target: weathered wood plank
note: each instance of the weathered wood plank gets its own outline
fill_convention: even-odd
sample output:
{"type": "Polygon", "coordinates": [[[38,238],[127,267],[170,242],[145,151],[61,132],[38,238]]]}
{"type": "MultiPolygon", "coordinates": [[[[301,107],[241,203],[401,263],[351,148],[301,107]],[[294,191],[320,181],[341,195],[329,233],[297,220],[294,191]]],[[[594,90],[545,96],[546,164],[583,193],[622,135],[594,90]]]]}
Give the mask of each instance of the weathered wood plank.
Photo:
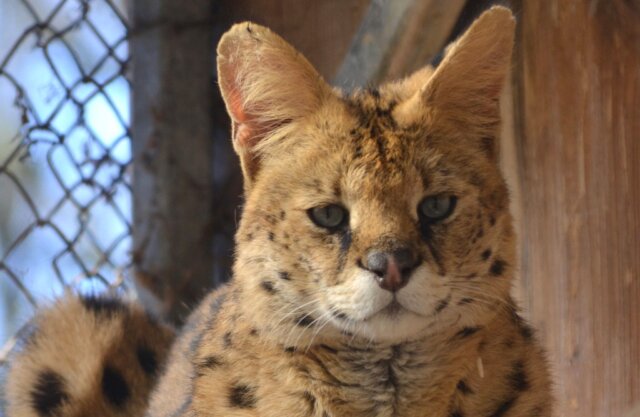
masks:
{"type": "Polygon", "coordinates": [[[211,259],[212,188],[212,128],[211,107],[214,85],[212,81],[213,67],[212,52],[213,11],[210,0],[137,0],[132,3],[133,33],[131,39],[133,66],[133,107],[132,140],[134,159],[133,177],[134,213],[133,259],[137,286],[145,303],[177,322],[184,318],[190,309],[213,284],[211,259]]]}
{"type": "Polygon", "coordinates": [[[548,2],[515,1],[520,19],[515,89],[517,112],[516,129],[523,214],[522,272],[528,308],[550,354],[557,381],[558,415],[569,417],[622,416],[640,397],[640,192],[640,11],[637,2],[576,0],[571,2],[552,0],[548,2]]]}
{"type": "Polygon", "coordinates": [[[361,25],[353,40],[343,63],[334,80],[337,85],[348,88],[364,85],[368,83],[377,84],[382,81],[402,77],[428,63],[441,49],[450,33],[465,2],[464,0],[453,0],[445,2],[438,0],[372,0],[361,25]]]}

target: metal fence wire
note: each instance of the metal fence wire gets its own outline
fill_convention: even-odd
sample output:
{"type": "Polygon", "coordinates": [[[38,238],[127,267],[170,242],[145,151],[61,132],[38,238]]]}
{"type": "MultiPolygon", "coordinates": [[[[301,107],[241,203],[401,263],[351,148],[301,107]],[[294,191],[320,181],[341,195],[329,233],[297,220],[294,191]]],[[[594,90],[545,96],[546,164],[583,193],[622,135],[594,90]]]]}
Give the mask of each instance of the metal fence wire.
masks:
{"type": "MultiPolygon", "coordinates": [[[[126,78],[129,59],[127,36],[129,32],[123,1],[107,0],[3,0],[0,34],[0,292],[5,292],[5,302],[22,299],[22,304],[34,306],[69,287],[81,290],[85,287],[111,289],[122,287],[122,273],[130,263],[131,217],[129,102],[130,81],[126,78]]],[[[0,321],[8,321],[8,311],[0,312],[0,321]]]]}

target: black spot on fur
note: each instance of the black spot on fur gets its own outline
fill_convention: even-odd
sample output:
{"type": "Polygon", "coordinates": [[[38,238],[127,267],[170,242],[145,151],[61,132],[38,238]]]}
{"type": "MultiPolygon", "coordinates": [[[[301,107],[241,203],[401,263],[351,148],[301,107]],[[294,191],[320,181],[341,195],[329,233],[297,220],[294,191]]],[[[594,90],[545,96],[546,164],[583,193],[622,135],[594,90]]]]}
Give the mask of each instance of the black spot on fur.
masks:
{"type": "Polygon", "coordinates": [[[520,392],[528,390],[530,386],[523,362],[519,360],[514,366],[513,370],[508,377],[510,384],[516,392],[520,392]]]}
{"type": "Polygon", "coordinates": [[[482,252],[481,256],[483,261],[487,261],[491,255],[492,253],[491,249],[486,249],[486,250],[482,252]]]}
{"type": "Polygon", "coordinates": [[[523,338],[525,342],[529,342],[533,340],[534,336],[534,332],[533,328],[526,323],[522,321],[520,323],[520,333],[523,338]]]}
{"type": "Polygon", "coordinates": [[[270,241],[274,241],[275,239],[275,234],[273,232],[269,232],[268,237],[268,238],[270,241]]]}
{"type": "Polygon", "coordinates": [[[489,218],[489,222],[491,226],[494,226],[496,223],[496,219],[494,215],[491,215],[489,218]]]}
{"type": "Polygon", "coordinates": [[[496,276],[501,276],[504,271],[506,267],[506,262],[502,260],[498,259],[496,259],[492,264],[490,268],[490,271],[491,275],[496,276]]]}
{"type": "Polygon", "coordinates": [[[435,313],[439,313],[443,310],[449,305],[451,298],[451,294],[450,294],[444,299],[439,301],[435,309],[435,313]]]}
{"type": "Polygon", "coordinates": [[[371,95],[374,99],[379,99],[381,96],[379,90],[375,88],[371,87],[366,89],[366,92],[371,95]]]}
{"type": "Polygon", "coordinates": [[[285,281],[290,281],[291,279],[289,272],[285,271],[280,271],[279,274],[280,279],[287,280],[285,281]]]}
{"type": "Polygon", "coordinates": [[[307,403],[309,407],[310,412],[313,413],[316,407],[316,399],[310,392],[306,391],[302,394],[304,399],[307,403]]]}
{"type": "Polygon", "coordinates": [[[102,296],[88,295],[90,296],[81,296],[80,300],[86,309],[97,315],[110,317],[120,312],[124,312],[127,308],[125,306],[119,299],[102,296]]]}
{"type": "Polygon", "coordinates": [[[211,355],[213,356],[208,356],[204,358],[200,365],[202,367],[212,369],[216,368],[222,365],[223,364],[222,360],[219,357],[211,355]]]}
{"type": "Polygon", "coordinates": [[[466,298],[462,298],[458,303],[458,305],[465,305],[470,304],[474,302],[474,299],[472,298],[464,297],[466,298]]]}
{"type": "Polygon", "coordinates": [[[236,384],[230,388],[229,393],[229,402],[232,407],[239,408],[254,408],[256,404],[255,389],[247,385],[243,384],[236,384]]]}
{"type": "Polygon", "coordinates": [[[464,380],[460,380],[457,385],[457,390],[461,392],[462,394],[467,395],[473,394],[473,391],[467,384],[464,380]]]}
{"type": "Polygon", "coordinates": [[[260,284],[263,289],[270,294],[274,294],[277,292],[275,288],[273,283],[269,281],[265,280],[260,284]]]}
{"type": "Polygon", "coordinates": [[[518,397],[511,397],[506,400],[500,404],[494,413],[490,414],[490,416],[488,417],[503,417],[513,406],[517,398],[518,397]]]}
{"type": "Polygon", "coordinates": [[[497,157],[496,152],[495,139],[491,137],[486,137],[481,139],[480,144],[481,148],[486,155],[492,160],[496,158],[497,157]]]}
{"type": "Polygon", "coordinates": [[[354,159],[358,159],[362,157],[363,153],[362,145],[358,143],[355,147],[354,154],[354,159]]]}
{"type": "Polygon", "coordinates": [[[456,333],[456,337],[459,338],[466,338],[471,336],[478,332],[482,328],[480,327],[464,327],[463,329],[456,333]]]}
{"type": "Polygon", "coordinates": [[[47,370],[40,373],[30,394],[32,405],[38,415],[43,416],[50,416],[54,415],[59,407],[69,400],[69,396],[66,391],[65,382],[62,376],[50,370],[47,370]]]}
{"type": "Polygon", "coordinates": [[[308,327],[312,325],[314,321],[313,317],[312,317],[308,315],[301,315],[303,316],[299,316],[296,320],[296,325],[302,327],[308,327]]]}
{"type": "Polygon", "coordinates": [[[145,347],[138,347],[136,354],[138,362],[143,370],[146,374],[151,376],[155,374],[157,370],[158,366],[157,358],[155,352],[145,347]]]}
{"type": "Polygon", "coordinates": [[[286,216],[286,212],[283,210],[281,210],[280,213],[280,220],[285,220],[286,216]]]}
{"type": "Polygon", "coordinates": [[[296,348],[292,346],[284,348],[285,352],[290,353],[294,353],[296,350],[296,348]]]}
{"type": "Polygon", "coordinates": [[[103,372],[101,384],[103,394],[112,405],[118,408],[123,407],[130,396],[130,390],[128,385],[121,373],[111,366],[106,366],[103,372]]]}
{"type": "Polygon", "coordinates": [[[223,337],[223,346],[226,348],[228,348],[232,346],[232,335],[229,331],[225,333],[223,337]]]}
{"type": "Polygon", "coordinates": [[[511,309],[511,317],[513,322],[518,328],[521,336],[526,343],[530,342],[534,339],[535,335],[534,329],[520,316],[517,309],[514,304],[511,309]]]}
{"type": "Polygon", "coordinates": [[[464,415],[461,411],[457,410],[455,411],[453,411],[450,415],[450,417],[464,417],[464,415]]]}
{"type": "Polygon", "coordinates": [[[252,328],[250,331],[250,335],[252,336],[256,336],[260,333],[259,332],[257,328],[252,328]]]}
{"type": "Polygon", "coordinates": [[[275,225],[279,222],[279,218],[274,214],[269,213],[269,214],[264,215],[264,219],[271,225],[275,225]]]}

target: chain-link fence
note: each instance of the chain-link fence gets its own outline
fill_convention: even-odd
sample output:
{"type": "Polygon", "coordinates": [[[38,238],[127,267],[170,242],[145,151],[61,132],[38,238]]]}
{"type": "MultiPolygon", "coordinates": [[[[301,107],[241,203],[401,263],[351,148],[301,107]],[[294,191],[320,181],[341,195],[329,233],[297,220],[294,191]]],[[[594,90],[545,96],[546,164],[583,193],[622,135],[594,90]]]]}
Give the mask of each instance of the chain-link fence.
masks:
{"type": "Polygon", "coordinates": [[[0,345],[33,313],[30,307],[59,294],[68,286],[84,292],[122,287],[122,273],[130,261],[131,219],[129,100],[130,81],[126,78],[129,59],[127,38],[128,30],[124,0],[3,0],[0,6],[0,300],[0,345]]]}

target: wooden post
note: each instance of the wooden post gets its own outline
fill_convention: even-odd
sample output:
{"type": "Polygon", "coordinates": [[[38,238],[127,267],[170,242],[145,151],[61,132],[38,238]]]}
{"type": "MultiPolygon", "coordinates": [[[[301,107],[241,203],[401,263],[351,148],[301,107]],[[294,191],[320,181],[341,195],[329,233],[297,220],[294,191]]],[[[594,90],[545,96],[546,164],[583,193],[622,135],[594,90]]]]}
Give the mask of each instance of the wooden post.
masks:
{"type": "Polygon", "coordinates": [[[133,64],[133,123],[132,128],[134,163],[133,184],[134,206],[134,260],[136,283],[145,302],[176,322],[180,321],[213,284],[211,252],[212,247],[213,201],[212,171],[213,129],[212,107],[213,99],[213,8],[211,0],[134,0],[132,13],[133,29],[131,37],[133,64]]]}
{"type": "Polygon", "coordinates": [[[522,193],[522,275],[527,307],[549,352],[556,380],[559,416],[574,417],[623,416],[640,397],[640,7],[637,2],[617,0],[605,1],[580,0],[520,1],[514,1],[519,19],[517,64],[514,87],[516,114],[516,147],[520,164],[517,173],[522,193]]]}
{"type": "Polygon", "coordinates": [[[350,88],[363,86],[368,83],[376,85],[384,81],[393,80],[404,77],[425,65],[440,51],[456,22],[465,2],[461,0],[451,0],[447,2],[436,0],[372,0],[334,81],[341,87],[350,88]]]}

